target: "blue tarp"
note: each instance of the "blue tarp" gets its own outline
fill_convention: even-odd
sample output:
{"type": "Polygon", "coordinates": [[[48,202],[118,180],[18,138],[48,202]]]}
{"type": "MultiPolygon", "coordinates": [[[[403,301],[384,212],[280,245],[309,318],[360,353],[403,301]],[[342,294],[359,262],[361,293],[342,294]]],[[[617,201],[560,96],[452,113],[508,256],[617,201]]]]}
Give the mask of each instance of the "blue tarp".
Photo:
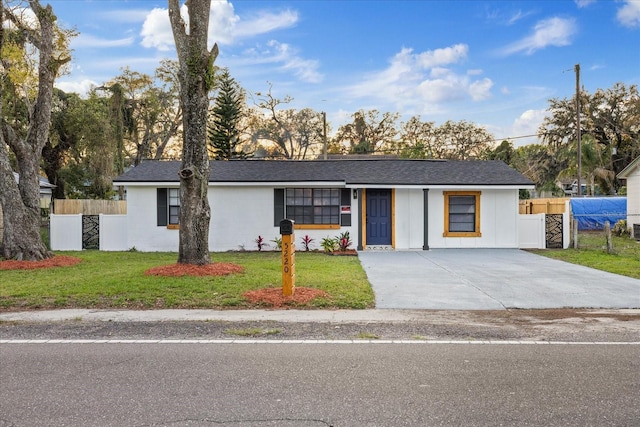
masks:
{"type": "Polygon", "coordinates": [[[627,204],[626,197],[597,197],[593,198],[573,198],[570,200],[572,215],[578,222],[578,230],[602,230],[606,221],[613,227],[617,221],[626,219],[627,213],[627,204]]]}

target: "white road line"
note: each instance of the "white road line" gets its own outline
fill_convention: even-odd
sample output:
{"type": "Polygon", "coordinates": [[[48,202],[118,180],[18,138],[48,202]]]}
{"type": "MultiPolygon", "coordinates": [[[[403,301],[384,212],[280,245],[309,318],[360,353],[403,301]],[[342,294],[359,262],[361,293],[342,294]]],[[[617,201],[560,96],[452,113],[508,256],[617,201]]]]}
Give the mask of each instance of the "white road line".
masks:
{"type": "Polygon", "coordinates": [[[556,341],[472,341],[422,340],[277,340],[241,339],[237,340],[229,339],[184,339],[180,340],[170,339],[159,339],[155,340],[143,339],[138,340],[134,339],[34,339],[0,339],[0,344],[246,344],[361,344],[424,344],[432,345],[436,344],[459,345],[465,344],[470,345],[608,345],[640,345],[640,342],[578,342],[556,341]]]}

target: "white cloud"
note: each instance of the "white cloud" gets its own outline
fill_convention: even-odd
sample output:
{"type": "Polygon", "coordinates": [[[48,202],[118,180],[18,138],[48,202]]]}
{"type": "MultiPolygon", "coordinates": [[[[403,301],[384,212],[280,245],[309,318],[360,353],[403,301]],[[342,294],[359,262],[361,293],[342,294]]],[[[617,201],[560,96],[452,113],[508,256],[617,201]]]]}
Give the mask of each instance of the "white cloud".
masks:
{"type": "Polygon", "coordinates": [[[619,9],[618,8],[617,17],[618,21],[624,26],[632,28],[636,27],[640,27],[640,1],[636,0],[626,0],[625,5],[619,9]]]}
{"type": "Polygon", "coordinates": [[[280,43],[274,40],[269,42],[269,46],[273,48],[275,54],[272,58],[272,61],[281,62],[281,69],[286,70],[290,70],[302,81],[310,83],[320,83],[323,79],[323,75],[318,72],[319,61],[304,59],[298,56],[295,51],[287,44],[280,43]]]}
{"type": "Polygon", "coordinates": [[[484,79],[472,82],[469,86],[469,93],[474,101],[479,101],[487,99],[491,97],[491,87],[493,86],[493,82],[488,78],[484,78],[484,79]]]}
{"type": "Polygon", "coordinates": [[[265,45],[258,45],[244,51],[241,56],[230,58],[227,61],[230,67],[236,66],[246,68],[257,65],[261,65],[262,71],[266,71],[264,65],[273,65],[276,67],[270,70],[292,72],[299,80],[309,83],[317,83],[322,82],[325,76],[318,71],[320,63],[315,60],[305,59],[299,56],[297,50],[290,45],[285,43],[281,43],[275,40],[271,40],[265,45]]]}
{"type": "Polygon", "coordinates": [[[71,47],[75,49],[76,48],[83,48],[87,47],[94,48],[99,48],[120,47],[131,46],[134,42],[134,37],[130,37],[112,40],[95,37],[91,35],[81,33],[75,38],[71,39],[71,47]]]}
{"type": "Polygon", "coordinates": [[[538,22],[535,26],[532,34],[506,47],[502,50],[502,54],[508,55],[520,52],[524,52],[527,54],[531,54],[538,50],[543,49],[549,46],[555,46],[557,47],[570,45],[573,37],[577,31],[577,26],[574,19],[566,19],[557,17],[553,17],[538,22]]]}
{"type": "Polygon", "coordinates": [[[175,44],[170,26],[167,9],[155,8],[149,13],[144,22],[141,31],[142,40],[141,45],[147,48],[155,48],[162,51],[167,51],[173,48],[175,44]]]}
{"type": "Polygon", "coordinates": [[[277,14],[276,13],[264,12],[255,17],[245,20],[238,20],[238,21],[235,27],[235,37],[249,37],[270,32],[275,30],[292,27],[296,25],[298,21],[298,14],[293,11],[287,10],[277,14]]]}
{"type": "Polygon", "coordinates": [[[55,87],[65,92],[70,93],[76,93],[82,96],[86,96],[92,88],[98,87],[98,83],[94,81],[86,79],[82,80],[72,81],[56,81],[55,87]]]}
{"type": "Polygon", "coordinates": [[[574,0],[578,8],[584,8],[592,4],[593,3],[595,3],[595,0],[574,0]]]}
{"type": "MultiPolygon", "coordinates": [[[[416,64],[424,68],[431,68],[448,64],[457,63],[466,58],[468,51],[468,45],[464,44],[457,44],[450,47],[428,51],[415,55],[415,60],[416,64]]],[[[411,53],[412,49],[403,49],[399,55],[407,55],[411,53]]]]}
{"type": "MultiPolygon", "coordinates": [[[[248,19],[243,19],[236,15],[232,4],[226,1],[213,1],[211,5],[211,10],[209,26],[209,44],[229,45],[234,43],[237,39],[250,37],[271,32],[275,30],[294,26],[298,21],[298,13],[288,10],[278,13],[265,12],[248,19]]],[[[149,48],[155,48],[162,51],[173,49],[174,41],[167,9],[154,8],[147,16],[143,24],[141,32],[142,40],[142,46],[149,48]]],[[[184,4],[181,8],[181,13],[188,26],[188,18],[187,9],[184,4]]]]}
{"type": "Polygon", "coordinates": [[[519,9],[515,14],[508,19],[507,24],[508,25],[512,25],[524,18],[532,14],[532,12],[523,12],[519,9]]]}
{"type": "Polygon", "coordinates": [[[468,54],[468,45],[459,44],[450,47],[417,53],[409,48],[404,48],[392,57],[387,68],[363,77],[359,82],[346,89],[348,96],[355,98],[370,98],[393,104],[401,111],[429,112],[440,111],[442,104],[466,98],[476,101],[484,100],[491,96],[492,80],[487,78],[473,80],[473,77],[480,74],[481,70],[473,69],[457,72],[451,68],[464,61],[468,54]]]}
{"type": "Polygon", "coordinates": [[[510,136],[518,136],[516,137],[529,136],[526,138],[520,138],[514,141],[514,146],[520,146],[538,142],[536,135],[539,127],[548,113],[547,110],[541,109],[543,110],[525,110],[520,116],[514,120],[510,130],[510,136]]]}

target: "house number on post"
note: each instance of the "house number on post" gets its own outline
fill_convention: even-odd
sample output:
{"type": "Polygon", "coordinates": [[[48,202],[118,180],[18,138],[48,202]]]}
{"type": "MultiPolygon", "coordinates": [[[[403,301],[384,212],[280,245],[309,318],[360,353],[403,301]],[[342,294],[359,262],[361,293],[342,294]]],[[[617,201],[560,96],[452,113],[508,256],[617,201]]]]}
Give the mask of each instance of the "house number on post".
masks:
{"type": "Polygon", "coordinates": [[[293,231],[294,227],[294,220],[283,219],[280,223],[280,233],[282,236],[282,278],[283,296],[292,296],[295,291],[295,236],[293,231]]]}

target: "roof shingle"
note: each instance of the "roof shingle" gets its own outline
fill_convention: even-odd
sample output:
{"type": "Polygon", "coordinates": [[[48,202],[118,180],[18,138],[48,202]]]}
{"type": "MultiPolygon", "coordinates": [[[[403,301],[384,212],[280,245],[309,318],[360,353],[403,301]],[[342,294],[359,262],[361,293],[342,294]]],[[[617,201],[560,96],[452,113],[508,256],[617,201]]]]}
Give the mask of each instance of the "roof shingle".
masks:
{"type": "MultiPolygon", "coordinates": [[[[280,182],[318,182],[339,181],[349,185],[515,185],[530,186],[534,184],[519,172],[500,161],[413,160],[407,159],[372,159],[370,160],[317,160],[307,161],[249,160],[211,161],[210,182],[238,182],[257,183],[280,182]]],[[[119,184],[149,182],[179,182],[178,173],[181,161],[146,161],[113,180],[119,184]]]]}

